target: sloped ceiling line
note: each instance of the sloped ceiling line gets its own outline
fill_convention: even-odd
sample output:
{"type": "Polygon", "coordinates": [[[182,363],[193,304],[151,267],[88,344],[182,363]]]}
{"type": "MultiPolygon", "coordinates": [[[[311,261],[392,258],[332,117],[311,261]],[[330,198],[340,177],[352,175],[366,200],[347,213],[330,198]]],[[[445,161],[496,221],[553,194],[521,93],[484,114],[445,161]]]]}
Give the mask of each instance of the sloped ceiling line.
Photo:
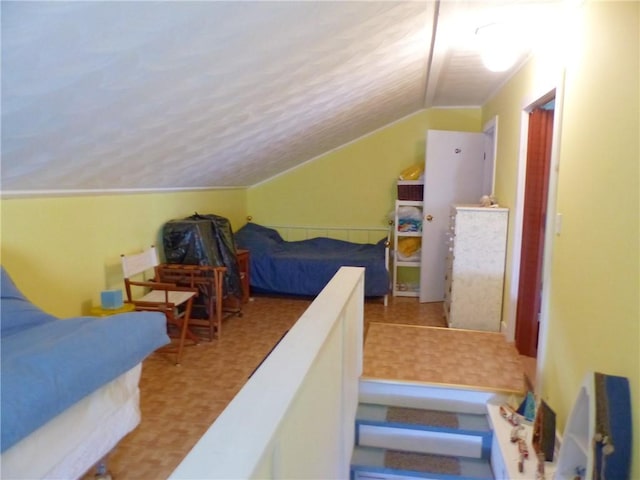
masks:
{"type": "MultiPolygon", "coordinates": [[[[449,2],[423,1],[322,2],[172,2],[38,2],[2,1],[2,196],[31,195],[55,192],[122,191],[252,186],[431,105],[481,105],[494,78],[481,73],[471,56],[458,65],[442,57],[438,42],[446,37],[443,7],[449,2]]],[[[450,2],[464,11],[466,2],[450,2]]],[[[479,2],[472,2],[477,14],[479,2]]]]}
{"type": "Polygon", "coordinates": [[[433,4],[433,11],[430,28],[430,41],[428,45],[428,50],[425,87],[424,104],[426,106],[431,105],[433,101],[434,91],[433,87],[435,83],[432,79],[436,79],[439,73],[439,66],[436,68],[436,60],[439,64],[439,58],[436,58],[435,51],[436,37],[438,29],[438,22],[440,6],[440,0],[436,0],[433,4]]]}

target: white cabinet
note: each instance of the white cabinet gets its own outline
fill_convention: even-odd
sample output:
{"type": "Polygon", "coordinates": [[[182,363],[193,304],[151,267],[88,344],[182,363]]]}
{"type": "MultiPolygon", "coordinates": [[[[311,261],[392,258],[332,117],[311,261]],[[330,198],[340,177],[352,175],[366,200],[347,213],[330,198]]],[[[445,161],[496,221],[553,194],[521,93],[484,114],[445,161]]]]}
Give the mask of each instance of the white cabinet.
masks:
{"type": "Polygon", "coordinates": [[[419,296],[419,271],[421,262],[422,223],[423,201],[397,200],[395,207],[393,246],[393,295],[415,297],[419,296]]]}
{"type": "Polygon", "coordinates": [[[505,263],[508,219],[508,208],[487,208],[469,205],[455,205],[451,207],[450,226],[447,236],[448,251],[446,259],[444,312],[449,327],[477,330],[500,331],[505,263]]]}

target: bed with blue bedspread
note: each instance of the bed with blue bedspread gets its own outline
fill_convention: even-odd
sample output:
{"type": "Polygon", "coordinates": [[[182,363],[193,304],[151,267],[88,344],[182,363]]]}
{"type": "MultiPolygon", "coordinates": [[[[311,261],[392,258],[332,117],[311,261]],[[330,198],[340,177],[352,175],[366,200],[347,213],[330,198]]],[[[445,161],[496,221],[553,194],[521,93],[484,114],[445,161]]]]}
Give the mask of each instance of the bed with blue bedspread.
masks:
{"type": "Polygon", "coordinates": [[[83,317],[62,320],[44,312],[27,300],[17,288],[5,270],[1,268],[0,328],[1,332],[1,427],[2,473],[5,478],[77,478],[114,447],[118,440],[139,423],[139,393],[137,384],[142,360],[155,350],[169,342],[164,314],[148,312],[131,312],[103,318],[83,317]],[[85,405],[77,416],[67,414],[79,404],[85,405]],[[66,424],[59,419],[68,417],[66,424]]]}
{"type": "Polygon", "coordinates": [[[235,233],[235,240],[238,248],[250,250],[250,285],[253,292],[308,296],[316,296],[325,287],[341,266],[354,266],[365,267],[365,297],[375,297],[388,295],[390,282],[386,259],[387,239],[383,238],[375,244],[362,244],[321,237],[298,241],[285,241],[275,229],[252,223],[247,223],[235,233]]]}

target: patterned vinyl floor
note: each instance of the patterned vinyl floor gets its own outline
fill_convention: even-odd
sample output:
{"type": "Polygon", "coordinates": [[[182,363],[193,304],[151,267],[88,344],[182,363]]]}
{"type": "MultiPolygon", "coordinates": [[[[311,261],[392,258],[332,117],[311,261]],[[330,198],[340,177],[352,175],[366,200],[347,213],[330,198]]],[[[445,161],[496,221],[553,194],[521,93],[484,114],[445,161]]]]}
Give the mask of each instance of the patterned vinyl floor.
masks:
{"type": "Polygon", "coordinates": [[[364,377],[390,379],[448,385],[461,385],[511,393],[523,394],[525,390],[523,370],[519,357],[513,345],[507,344],[502,333],[484,332],[444,328],[375,323],[371,323],[369,327],[364,350],[364,377]]]}
{"type": "MultiPolygon", "coordinates": [[[[142,423],[120,443],[109,457],[108,467],[115,480],[163,479],[169,475],[230,401],[273,346],[310,305],[311,300],[257,296],[245,305],[243,317],[230,317],[224,321],[222,339],[186,347],[181,367],[176,367],[167,355],[155,352],[144,362],[140,384],[142,423]]],[[[441,304],[419,304],[415,298],[392,298],[388,307],[383,306],[381,300],[367,301],[365,305],[365,334],[364,367],[366,376],[405,379],[425,382],[452,383],[491,387],[497,373],[508,371],[506,382],[522,382],[522,368],[518,369],[515,349],[496,341],[502,335],[482,334],[455,349],[455,340],[429,340],[428,332],[436,332],[440,335],[453,332],[447,329],[426,327],[445,327],[441,304]],[[479,347],[484,344],[492,362],[478,359],[479,347]],[[434,351],[446,344],[445,354],[434,351]],[[485,373],[473,367],[487,366],[485,373]],[[443,371],[453,373],[450,377],[443,377],[443,371]]],[[[86,480],[93,478],[92,473],[85,476],[86,480]]]]}

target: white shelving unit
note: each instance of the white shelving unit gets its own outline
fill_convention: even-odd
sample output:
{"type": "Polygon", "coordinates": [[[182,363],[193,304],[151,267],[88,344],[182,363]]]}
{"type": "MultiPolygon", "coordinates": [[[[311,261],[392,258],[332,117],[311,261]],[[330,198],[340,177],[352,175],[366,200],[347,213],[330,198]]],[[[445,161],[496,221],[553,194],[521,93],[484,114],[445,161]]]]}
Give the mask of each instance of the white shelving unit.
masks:
{"type": "Polygon", "coordinates": [[[632,452],[631,401],[629,382],[627,378],[593,372],[589,372],[585,376],[565,427],[565,431],[560,449],[556,476],[555,480],[573,480],[577,478],[588,480],[599,478],[629,478],[632,452]]]}
{"type": "MultiPolygon", "coordinates": [[[[566,425],[559,450],[557,444],[553,462],[545,462],[545,480],[563,480],[626,479],[630,478],[632,450],[632,408],[629,382],[627,378],[588,371],[584,379],[566,425]]],[[[495,479],[530,480],[536,479],[537,462],[532,442],[533,430],[532,425],[524,425],[523,437],[526,441],[530,456],[524,463],[524,471],[520,472],[518,467],[519,453],[517,445],[510,441],[512,427],[500,414],[499,403],[489,402],[487,406],[489,417],[493,431],[493,440],[491,452],[491,462],[495,479]]]]}
{"type": "Polygon", "coordinates": [[[419,269],[421,265],[420,250],[418,250],[417,254],[409,258],[404,258],[398,250],[399,242],[406,238],[416,238],[418,242],[421,242],[422,236],[423,201],[396,200],[395,209],[394,231],[393,242],[393,296],[419,297],[419,271],[417,271],[416,276],[418,283],[414,285],[408,285],[401,283],[401,279],[399,273],[402,269],[419,269]],[[419,209],[420,215],[420,220],[418,224],[407,227],[400,214],[402,207],[413,207],[419,209]]]}
{"type": "Polygon", "coordinates": [[[589,471],[593,471],[592,460],[589,459],[589,439],[593,437],[594,432],[588,431],[593,428],[589,419],[595,416],[594,412],[595,406],[593,399],[593,389],[590,381],[586,381],[583,385],[574,404],[563,441],[562,446],[562,459],[559,467],[560,469],[558,477],[564,479],[570,479],[576,477],[576,468],[584,468],[585,472],[589,469],[589,471]]]}

